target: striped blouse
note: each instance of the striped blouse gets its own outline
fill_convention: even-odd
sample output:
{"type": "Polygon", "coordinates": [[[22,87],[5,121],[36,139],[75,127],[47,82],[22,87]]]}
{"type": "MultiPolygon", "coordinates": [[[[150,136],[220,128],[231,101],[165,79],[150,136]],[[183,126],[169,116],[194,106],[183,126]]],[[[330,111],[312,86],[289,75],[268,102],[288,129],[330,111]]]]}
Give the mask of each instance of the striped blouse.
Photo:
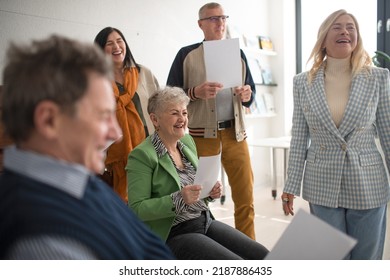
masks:
{"type": "MultiPolygon", "coordinates": [[[[174,226],[182,222],[189,220],[194,219],[200,216],[202,211],[208,210],[208,206],[204,200],[200,200],[194,204],[188,205],[185,203],[180,191],[178,191],[171,194],[171,195],[175,209],[176,216],[172,226],[174,226]]],[[[184,167],[183,169],[178,168],[173,160],[169,154],[171,160],[175,167],[179,177],[181,188],[185,186],[193,184],[196,172],[196,169],[186,157],[183,151],[184,144],[178,140],[178,148],[180,152],[184,167]]],[[[154,147],[158,156],[161,157],[165,155],[168,151],[156,132],[151,136],[151,140],[154,147]]]]}

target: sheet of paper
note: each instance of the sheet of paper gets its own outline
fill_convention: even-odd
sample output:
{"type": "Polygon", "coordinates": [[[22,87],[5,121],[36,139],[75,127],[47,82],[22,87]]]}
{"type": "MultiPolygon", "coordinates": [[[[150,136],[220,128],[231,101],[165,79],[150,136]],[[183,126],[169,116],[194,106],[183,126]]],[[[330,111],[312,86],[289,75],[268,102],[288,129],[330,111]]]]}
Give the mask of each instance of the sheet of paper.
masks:
{"type": "Polygon", "coordinates": [[[223,84],[224,88],[236,87],[237,86],[242,86],[242,68],[240,52],[239,41],[238,37],[233,39],[217,40],[203,42],[204,50],[204,55],[206,71],[206,78],[208,82],[218,82],[223,84]]]}
{"type": "Polygon", "coordinates": [[[270,252],[266,257],[267,260],[342,260],[353,248],[357,244],[357,240],[336,229],[313,215],[300,208],[292,220],[290,224],[283,233],[280,238],[270,252]]]}
{"type": "Polygon", "coordinates": [[[198,166],[194,181],[194,185],[202,185],[203,187],[200,196],[201,199],[207,197],[209,193],[217,181],[218,179],[221,168],[221,154],[219,154],[214,156],[202,157],[199,158],[198,166]]]}

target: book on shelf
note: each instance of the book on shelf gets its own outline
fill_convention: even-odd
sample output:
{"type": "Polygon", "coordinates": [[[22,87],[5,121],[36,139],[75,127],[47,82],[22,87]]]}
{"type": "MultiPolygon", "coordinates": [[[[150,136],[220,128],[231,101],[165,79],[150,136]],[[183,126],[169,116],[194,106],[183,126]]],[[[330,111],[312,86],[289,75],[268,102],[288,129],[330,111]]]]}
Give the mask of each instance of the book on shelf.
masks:
{"type": "Polygon", "coordinates": [[[268,67],[265,67],[261,68],[262,77],[263,79],[263,83],[267,85],[275,84],[272,73],[271,69],[268,67]]]}
{"type": "Polygon", "coordinates": [[[248,58],[248,65],[253,79],[256,84],[263,84],[263,77],[259,60],[255,58],[248,58]]]}
{"type": "Polygon", "coordinates": [[[246,112],[247,114],[262,115],[264,116],[265,115],[272,113],[274,113],[274,109],[271,111],[268,110],[265,103],[264,94],[262,93],[256,93],[255,96],[255,98],[253,102],[246,112]]]}
{"type": "Polygon", "coordinates": [[[272,51],[274,50],[273,43],[269,36],[258,36],[258,41],[260,49],[272,51]]]}
{"type": "Polygon", "coordinates": [[[263,95],[264,102],[266,110],[268,114],[272,114],[275,113],[274,98],[273,94],[272,94],[268,92],[265,92],[261,95],[263,95]]]}
{"type": "Polygon", "coordinates": [[[250,107],[248,108],[249,107],[244,107],[244,113],[247,115],[252,114],[252,111],[250,107]]]}
{"type": "Polygon", "coordinates": [[[239,40],[240,47],[246,47],[247,45],[246,39],[242,32],[240,30],[238,26],[232,25],[227,25],[226,30],[226,39],[238,38],[239,40]]]}
{"type": "Polygon", "coordinates": [[[259,47],[258,38],[255,36],[247,36],[245,37],[246,41],[246,47],[252,49],[259,49],[259,47]]]}
{"type": "Polygon", "coordinates": [[[258,110],[261,115],[264,115],[268,113],[267,110],[266,106],[265,105],[264,98],[262,93],[258,94],[256,94],[256,98],[255,98],[257,102],[258,110]]]}

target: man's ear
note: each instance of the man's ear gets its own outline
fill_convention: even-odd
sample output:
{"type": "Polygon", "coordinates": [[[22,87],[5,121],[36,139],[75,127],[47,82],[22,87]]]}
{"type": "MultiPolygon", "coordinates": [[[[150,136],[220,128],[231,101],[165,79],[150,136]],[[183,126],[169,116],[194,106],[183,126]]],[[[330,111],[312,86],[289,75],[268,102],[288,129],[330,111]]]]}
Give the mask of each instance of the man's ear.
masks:
{"type": "Polygon", "coordinates": [[[55,138],[57,136],[57,132],[58,122],[60,114],[60,109],[58,105],[51,101],[46,100],[40,102],[36,107],[34,113],[34,122],[37,132],[45,136],[46,138],[51,139],[55,138]]]}

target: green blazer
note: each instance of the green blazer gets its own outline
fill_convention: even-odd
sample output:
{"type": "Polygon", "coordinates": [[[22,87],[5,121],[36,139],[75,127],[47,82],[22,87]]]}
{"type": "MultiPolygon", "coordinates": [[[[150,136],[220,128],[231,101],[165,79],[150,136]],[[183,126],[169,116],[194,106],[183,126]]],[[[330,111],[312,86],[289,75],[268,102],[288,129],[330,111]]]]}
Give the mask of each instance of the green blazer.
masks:
{"type": "MultiPolygon", "coordinates": [[[[129,154],[126,168],[127,174],[128,196],[128,205],[138,216],[142,220],[158,235],[165,241],[168,236],[175,217],[175,208],[170,195],[175,192],[180,190],[180,181],[174,165],[167,153],[159,159],[149,136],[129,154]]],[[[198,160],[195,143],[190,135],[185,135],[180,141],[185,145],[183,152],[196,169],[199,161],[198,160]]]]}

